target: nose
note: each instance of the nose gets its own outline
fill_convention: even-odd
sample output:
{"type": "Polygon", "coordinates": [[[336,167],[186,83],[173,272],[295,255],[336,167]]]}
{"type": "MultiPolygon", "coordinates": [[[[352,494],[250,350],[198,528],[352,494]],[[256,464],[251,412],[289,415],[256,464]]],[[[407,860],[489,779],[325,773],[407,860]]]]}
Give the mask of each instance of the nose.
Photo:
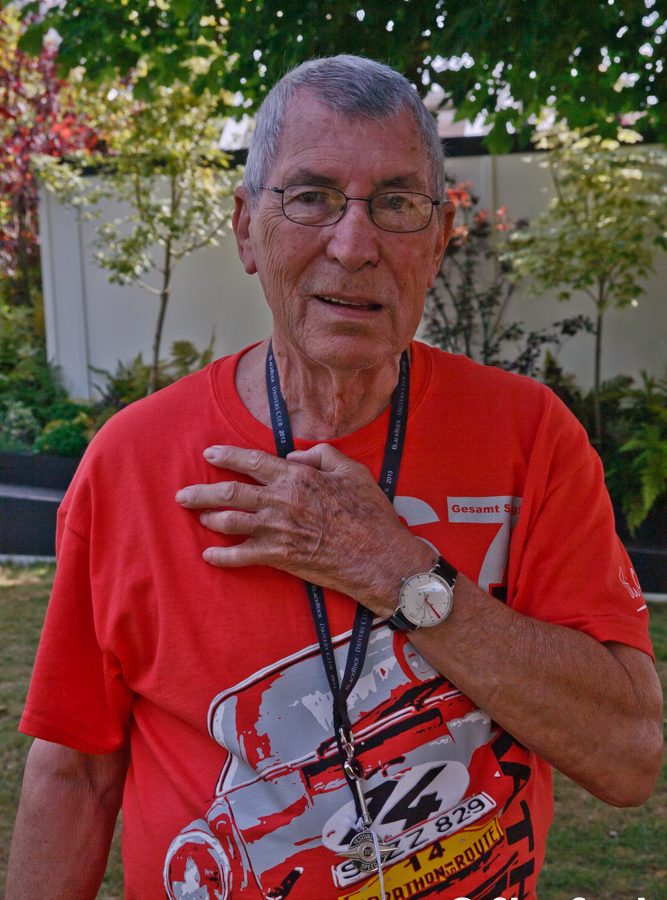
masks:
{"type": "Polygon", "coordinates": [[[338,262],[348,271],[357,271],[367,266],[375,267],[379,260],[380,231],[370,219],[367,200],[348,199],[347,207],[344,215],[338,222],[329,227],[331,232],[327,246],[327,255],[338,262]]]}

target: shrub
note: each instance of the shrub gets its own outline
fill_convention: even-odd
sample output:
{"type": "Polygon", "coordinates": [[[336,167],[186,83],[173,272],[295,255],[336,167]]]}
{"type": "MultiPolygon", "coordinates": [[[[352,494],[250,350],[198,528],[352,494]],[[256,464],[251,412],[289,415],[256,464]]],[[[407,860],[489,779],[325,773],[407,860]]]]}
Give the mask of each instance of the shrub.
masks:
{"type": "Polygon", "coordinates": [[[563,400],[587,429],[589,435],[595,434],[596,404],[599,404],[603,426],[602,441],[598,448],[604,467],[607,486],[618,510],[622,512],[629,531],[632,536],[654,507],[667,493],[667,377],[655,378],[643,372],[638,385],[631,377],[623,375],[601,382],[597,396],[594,389],[585,393],[578,388],[572,376],[565,375],[553,359],[548,357],[543,379],[563,400]]]}
{"type": "MultiPolygon", "coordinates": [[[[144,362],[142,354],[138,354],[133,360],[127,363],[119,361],[116,370],[112,372],[94,367],[93,372],[102,377],[102,383],[95,386],[101,396],[92,408],[92,429],[97,430],[116,412],[133,402],[145,396],[154,376],[153,365],[144,362]]],[[[213,358],[214,335],[212,335],[208,346],[201,352],[190,342],[181,340],[172,343],[169,358],[158,361],[156,389],[164,388],[178,379],[207,365],[213,358]]]]}
{"type": "Polygon", "coordinates": [[[35,440],[34,449],[39,453],[68,457],[76,457],[82,455],[88,443],[91,424],[90,416],[81,411],[75,418],[67,420],[55,419],[46,424],[40,435],[35,440]]]}
{"type": "Polygon", "coordinates": [[[0,418],[0,450],[7,452],[19,452],[29,450],[40,431],[41,427],[30,408],[22,402],[17,400],[9,400],[5,405],[0,418]]]}
{"type": "Polygon", "coordinates": [[[0,415],[4,421],[11,407],[18,403],[30,409],[37,422],[42,426],[51,418],[54,405],[66,401],[67,396],[61,384],[57,370],[48,363],[44,338],[36,333],[33,323],[33,311],[28,307],[16,307],[2,306],[0,310],[0,415]]]}

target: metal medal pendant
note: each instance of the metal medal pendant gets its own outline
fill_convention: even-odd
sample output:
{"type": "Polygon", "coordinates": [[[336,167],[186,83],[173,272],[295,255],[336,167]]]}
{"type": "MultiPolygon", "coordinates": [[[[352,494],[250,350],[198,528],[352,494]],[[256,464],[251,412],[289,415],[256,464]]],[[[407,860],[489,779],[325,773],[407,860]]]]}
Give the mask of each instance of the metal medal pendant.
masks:
{"type": "MultiPolygon", "coordinates": [[[[373,872],[379,869],[374,836],[370,830],[365,830],[356,834],[352,839],[347,849],[339,851],[341,855],[345,855],[352,860],[359,871],[366,872],[373,872]]],[[[378,847],[381,863],[391,852],[392,848],[378,840],[378,847]]]]}
{"type": "Polygon", "coordinates": [[[361,783],[364,774],[361,764],[354,754],[354,745],[351,734],[347,735],[342,727],[339,733],[341,745],[347,757],[343,764],[343,769],[353,792],[357,795],[358,807],[361,812],[361,820],[366,828],[355,835],[346,849],[338,851],[340,855],[346,856],[352,861],[359,871],[366,872],[373,872],[378,870],[379,866],[391,852],[392,848],[379,840],[370,827],[372,823],[372,818],[369,812],[361,783]]]}

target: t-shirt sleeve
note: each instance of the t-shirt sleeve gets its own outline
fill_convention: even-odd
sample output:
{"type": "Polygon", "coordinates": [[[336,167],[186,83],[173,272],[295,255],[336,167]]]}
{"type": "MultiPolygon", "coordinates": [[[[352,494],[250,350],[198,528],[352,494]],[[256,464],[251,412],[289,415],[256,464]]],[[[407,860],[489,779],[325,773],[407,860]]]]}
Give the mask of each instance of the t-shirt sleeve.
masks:
{"type": "Polygon", "coordinates": [[[61,507],[58,518],[57,547],[57,571],[41,637],[25,709],[19,727],[22,732],[88,753],[106,753],[119,749],[125,741],[133,696],[125,684],[119,660],[101,645],[91,587],[89,545],[85,537],[74,531],[69,522],[72,511],[61,507]]]}
{"type": "Polygon", "coordinates": [[[514,585],[512,606],[525,614],[580,630],[603,642],[620,642],[652,654],[648,630],[648,610],[630,559],[615,532],[614,514],[605,485],[601,461],[589,442],[585,430],[556,397],[551,395],[535,441],[519,523],[515,531],[516,545],[510,559],[510,578],[514,585]]]}

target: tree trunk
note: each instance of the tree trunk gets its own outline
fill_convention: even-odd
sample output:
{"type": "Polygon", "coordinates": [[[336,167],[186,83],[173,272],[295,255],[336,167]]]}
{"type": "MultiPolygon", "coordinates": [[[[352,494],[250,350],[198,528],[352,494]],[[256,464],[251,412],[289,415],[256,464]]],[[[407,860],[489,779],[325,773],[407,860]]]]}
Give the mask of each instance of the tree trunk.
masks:
{"type": "Polygon", "coordinates": [[[15,305],[29,306],[31,302],[30,267],[29,255],[26,237],[27,225],[27,214],[23,198],[19,198],[16,211],[17,233],[16,258],[16,265],[17,271],[15,283],[14,298],[15,305]]]}
{"type": "Polygon", "coordinates": [[[159,368],[161,344],[164,323],[170,292],[171,264],[171,243],[169,239],[165,246],[165,255],[163,273],[163,283],[160,295],[160,303],[158,317],[155,330],[152,351],[152,358],[147,395],[151,394],[158,388],[159,368]]]}
{"type": "MultiPolygon", "coordinates": [[[[151,394],[158,388],[160,353],[163,328],[170,292],[170,282],[172,270],[172,234],[169,232],[164,247],[164,262],[162,270],[163,280],[160,296],[160,303],[153,343],[152,358],[147,395],[151,394]]],[[[177,205],[175,180],[173,176],[170,180],[170,192],[171,214],[175,218],[177,205]]]]}
{"type": "Polygon", "coordinates": [[[158,388],[160,349],[163,326],[169,297],[168,291],[162,291],[160,295],[160,305],[157,324],[153,342],[151,366],[147,391],[147,395],[152,394],[158,388]]]}

